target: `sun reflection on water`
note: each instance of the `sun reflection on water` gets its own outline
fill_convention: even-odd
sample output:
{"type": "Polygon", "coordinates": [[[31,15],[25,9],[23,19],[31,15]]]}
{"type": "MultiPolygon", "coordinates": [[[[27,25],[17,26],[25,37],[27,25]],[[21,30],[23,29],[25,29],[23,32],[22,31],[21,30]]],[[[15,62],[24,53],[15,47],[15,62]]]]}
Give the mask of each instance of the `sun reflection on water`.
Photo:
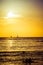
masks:
{"type": "Polygon", "coordinates": [[[11,47],[13,42],[13,40],[8,40],[7,42],[9,47],[11,47]]]}
{"type": "Polygon", "coordinates": [[[10,50],[11,52],[11,47],[13,46],[13,42],[15,41],[11,40],[7,40],[7,51],[9,51],[10,50]]]}

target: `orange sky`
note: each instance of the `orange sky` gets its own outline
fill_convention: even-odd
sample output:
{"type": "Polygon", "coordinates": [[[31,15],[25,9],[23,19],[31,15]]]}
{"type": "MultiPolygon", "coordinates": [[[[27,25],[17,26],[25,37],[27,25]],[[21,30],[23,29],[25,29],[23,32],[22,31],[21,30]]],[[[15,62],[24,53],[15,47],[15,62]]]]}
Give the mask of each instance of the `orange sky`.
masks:
{"type": "Polygon", "coordinates": [[[18,36],[22,37],[20,36],[27,37],[43,37],[43,19],[42,15],[43,17],[42,5],[42,1],[40,0],[1,0],[0,3],[1,8],[0,9],[0,37],[1,37],[5,36],[3,37],[8,36],[14,36],[14,37],[18,35],[18,36]],[[13,13],[11,13],[9,17],[9,14],[11,12],[13,13]],[[12,16],[11,17],[11,15],[12,15],[12,16]]]}

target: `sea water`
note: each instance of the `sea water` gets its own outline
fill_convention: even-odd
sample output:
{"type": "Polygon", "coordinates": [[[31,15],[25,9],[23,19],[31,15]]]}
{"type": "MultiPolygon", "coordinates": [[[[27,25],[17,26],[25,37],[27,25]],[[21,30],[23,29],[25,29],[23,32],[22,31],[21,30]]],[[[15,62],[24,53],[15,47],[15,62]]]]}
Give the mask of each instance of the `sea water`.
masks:
{"type": "Polygon", "coordinates": [[[43,39],[42,40],[41,39],[27,39],[26,37],[25,39],[2,39],[0,40],[0,65],[29,65],[29,63],[23,63],[23,60],[22,59],[26,59],[27,57],[28,59],[31,58],[33,62],[34,61],[34,63],[31,63],[31,65],[43,65],[43,39]],[[8,61],[6,61],[6,58],[8,61]],[[2,61],[2,60],[5,60],[5,61],[2,61]],[[9,61],[9,60],[11,60],[9,61]],[[17,61],[17,60],[19,60],[17,61]],[[16,60],[16,61],[15,61],[16,60]],[[35,63],[36,62],[36,63],[35,63]]]}

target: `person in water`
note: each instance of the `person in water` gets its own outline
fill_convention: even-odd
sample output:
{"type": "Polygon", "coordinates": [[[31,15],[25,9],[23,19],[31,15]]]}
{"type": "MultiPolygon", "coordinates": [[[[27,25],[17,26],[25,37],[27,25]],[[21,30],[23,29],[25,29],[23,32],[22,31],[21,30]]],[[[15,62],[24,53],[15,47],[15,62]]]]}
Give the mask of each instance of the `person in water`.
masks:
{"type": "Polygon", "coordinates": [[[31,65],[32,61],[33,62],[31,58],[27,59],[29,58],[27,58],[22,62],[26,64],[24,65],[29,65],[27,64],[31,65]]]}

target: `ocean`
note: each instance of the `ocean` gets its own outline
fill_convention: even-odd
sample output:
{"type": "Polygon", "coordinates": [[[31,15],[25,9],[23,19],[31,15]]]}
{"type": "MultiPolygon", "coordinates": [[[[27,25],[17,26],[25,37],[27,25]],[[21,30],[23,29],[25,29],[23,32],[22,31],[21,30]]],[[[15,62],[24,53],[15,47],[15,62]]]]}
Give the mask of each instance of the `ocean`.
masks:
{"type": "Polygon", "coordinates": [[[32,38],[34,37],[30,38],[25,37],[27,38],[23,37],[25,38],[20,37],[22,38],[0,38],[0,65],[43,65],[43,37],[37,37],[39,38],[36,37],[32,38]]]}

